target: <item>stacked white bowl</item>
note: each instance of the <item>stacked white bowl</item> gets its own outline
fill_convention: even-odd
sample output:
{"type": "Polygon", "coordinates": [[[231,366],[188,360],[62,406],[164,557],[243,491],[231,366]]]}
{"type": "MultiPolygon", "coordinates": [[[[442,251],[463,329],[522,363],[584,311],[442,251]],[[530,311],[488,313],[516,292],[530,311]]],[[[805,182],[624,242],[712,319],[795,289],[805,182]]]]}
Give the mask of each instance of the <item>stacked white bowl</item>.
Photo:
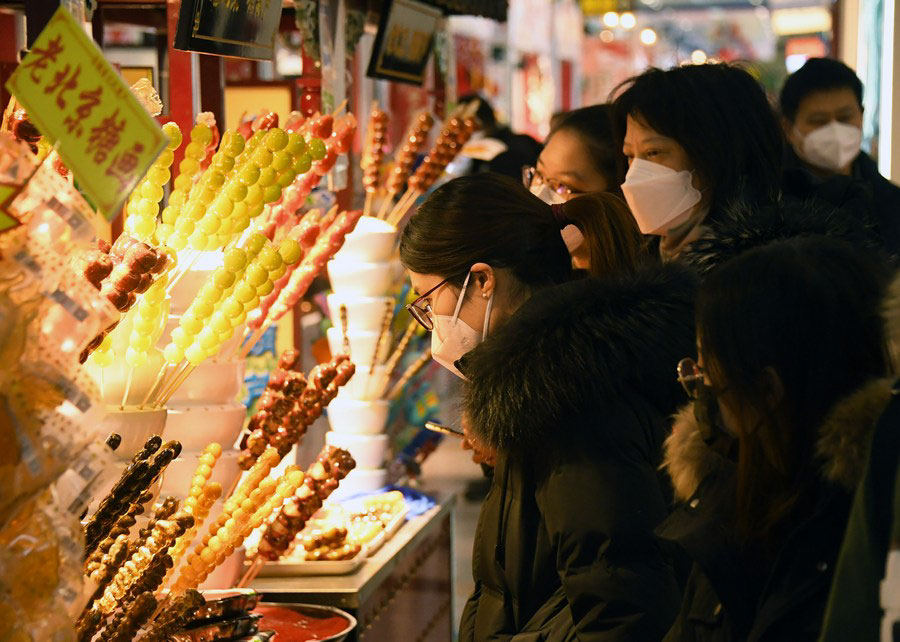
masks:
{"type": "Polygon", "coordinates": [[[352,361],[356,364],[356,372],[351,380],[325,410],[331,429],[326,435],[326,443],[348,450],[357,462],[357,466],[342,483],[336,494],[338,498],[379,489],[387,483],[386,461],[389,454],[388,438],[385,433],[390,403],[379,398],[384,368],[377,365],[373,374],[370,370],[388,302],[392,300],[389,294],[397,271],[396,262],[392,261],[397,235],[396,229],[385,222],[371,217],[362,217],[353,232],[347,236],[343,247],[328,264],[327,269],[333,293],[326,298],[333,327],[326,332],[332,355],[343,351],[340,309],[342,305],[347,307],[348,336],[352,361]]]}

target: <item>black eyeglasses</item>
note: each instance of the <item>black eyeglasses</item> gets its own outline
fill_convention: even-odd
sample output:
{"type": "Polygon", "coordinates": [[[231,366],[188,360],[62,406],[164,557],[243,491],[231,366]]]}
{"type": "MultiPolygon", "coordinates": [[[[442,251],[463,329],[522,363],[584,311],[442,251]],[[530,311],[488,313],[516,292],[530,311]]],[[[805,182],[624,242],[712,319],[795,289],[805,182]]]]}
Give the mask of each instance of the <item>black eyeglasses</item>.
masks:
{"type": "Polygon", "coordinates": [[[431,294],[445,284],[449,282],[452,278],[448,277],[420,296],[410,304],[406,305],[406,308],[416,321],[424,328],[429,331],[433,330],[434,325],[431,316],[432,311],[429,303],[422,305],[423,301],[431,294]]]}
{"type": "Polygon", "coordinates": [[[680,382],[690,399],[695,400],[699,398],[700,392],[705,385],[704,378],[704,370],[691,358],[684,358],[677,364],[677,380],[680,382]]]}

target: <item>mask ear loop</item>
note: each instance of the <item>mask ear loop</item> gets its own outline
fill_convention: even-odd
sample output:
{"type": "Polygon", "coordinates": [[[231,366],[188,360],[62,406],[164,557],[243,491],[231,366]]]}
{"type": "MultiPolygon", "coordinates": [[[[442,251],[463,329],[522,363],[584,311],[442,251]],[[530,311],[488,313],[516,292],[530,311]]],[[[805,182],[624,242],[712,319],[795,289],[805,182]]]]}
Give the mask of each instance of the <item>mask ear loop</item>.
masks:
{"type": "Polygon", "coordinates": [[[488,300],[482,334],[482,339],[486,338],[489,329],[490,317],[492,308],[493,296],[494,293],[492,292],[488,300]]]}
{"type": "Polygon", "coordinates": [[[458,322],[458,316],[462,305],[464,300],[465,294],[469,280],[471,276],[471,270],[467,275],[465,280],[455,308],[453,316],[452,321],[454,325],[458,322]]]}

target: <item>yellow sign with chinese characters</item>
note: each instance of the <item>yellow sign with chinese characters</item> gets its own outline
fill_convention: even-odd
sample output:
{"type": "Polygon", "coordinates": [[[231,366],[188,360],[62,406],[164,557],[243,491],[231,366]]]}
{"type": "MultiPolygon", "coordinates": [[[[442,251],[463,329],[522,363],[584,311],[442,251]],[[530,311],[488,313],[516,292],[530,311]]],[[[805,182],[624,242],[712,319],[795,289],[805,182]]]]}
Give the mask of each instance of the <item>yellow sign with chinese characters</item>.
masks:
{"type": "Polygon", "coordinates": [[[123,203],[167,143],[165,135],[103,56],[99,49],[64,7],[60,7],[40,34],[27,55],[7,83],[7,88],[26,109],[30,119],[57,149],[63,161],[76,177],[78,185],[110,221],[117,216],[123,203]]]}

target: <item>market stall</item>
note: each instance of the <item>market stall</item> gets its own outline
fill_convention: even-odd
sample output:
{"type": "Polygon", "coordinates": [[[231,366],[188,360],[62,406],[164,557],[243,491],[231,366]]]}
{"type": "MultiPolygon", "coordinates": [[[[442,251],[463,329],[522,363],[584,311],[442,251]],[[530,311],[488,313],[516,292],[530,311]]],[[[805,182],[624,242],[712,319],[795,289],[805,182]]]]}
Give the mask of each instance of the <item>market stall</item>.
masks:
{"type": "Polygon", "coordinates": [[[452,499],[414,489],[421,464],[442,437],[423,428],[435,405],[428,337],[403,310],[412,293],[395,254],[400,229],[478,127],[473,107],[444,116],[422,111],[403,124],[404,137],[389,141],[387,112],[374,103],[361,125],[343,103],[330,112],[247,113],[227,130],[207,111],[185,125],[162,115],[163,103],[149,78],[125,84],[65,6],[57,9],[5,85],[11,93],[0,126],[0,344],[0,426],[10,450],[0,464],[5,486],[0,498],[0,605],[0,638],[105,640],[314,639],[451,639],[452,499]],[[364,144],[356,180],[367,197],[359,210],[343,207],[333,193],[333,172],[350,151],[358,129],[364,144]],[[254,366],[254,389],[248,384],[247,363],[262,345],[270,356],[254,366]],[[319,441],[317,425],[331,428],[319,441]],[[110,220],[121,225],[110,237],[110,220]]]}

